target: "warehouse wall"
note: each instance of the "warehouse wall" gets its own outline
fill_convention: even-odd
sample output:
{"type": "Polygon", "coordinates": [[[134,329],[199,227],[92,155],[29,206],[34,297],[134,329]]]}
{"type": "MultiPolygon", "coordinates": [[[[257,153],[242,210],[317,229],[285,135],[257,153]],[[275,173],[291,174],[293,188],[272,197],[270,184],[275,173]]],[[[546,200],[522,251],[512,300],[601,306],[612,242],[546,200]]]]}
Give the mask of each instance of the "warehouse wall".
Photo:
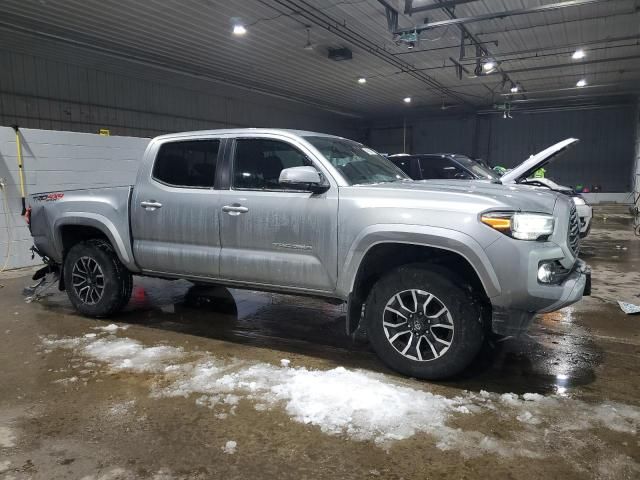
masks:
{"type": "Polygon", "coordinates": [[[22,217],[17,172],[15,134],[8,126],[18,124],[23,134],[27,193],[66,189],[132,183],[139,159],[148,140],[133,137],[150,137],[170,132],[233,127],[270,127],[303,129],[336,134],[351,138],[362,138],[361,119],[331,111],[320,106],[269,95],[217,81],[179,73],[57,42],[0,30],[0,177],[7,181],[8,206],[0,199],[0,270],[4,264],[6,253],[10,253],[8,268],[37,264],[38,259],[31,260],[28,249],[31,245],[29,233],[22,217]],[[69,132],[96,132],[108,128],[111,138],[69,132]],[[8,246],[9,235],[13,239],[10,252],[8,246]]]}
{"type": "Polygon", "coordinates": [[[186,75],[132,61],[127,61],[104,54],[64,44],[0,30],[0,125],[18,124],[24,127],[97,133],[102,128],[110,129],[112,135],[151,136],[170,132],[231,127],[272,127],[305,129],[356,138],[360,136],[359,119],[325,110],[321,107],[274,96],[191,75],[186,75]],[[31,54],[38,51],[42,56],[31,54]]]}
{"type": "MultiPolygon", "coordinates": [[[[143,138],[114,136],[106,137],[93,134],[44,130],[21,129],[20,133],[26,194],[83,188],[128,185],[134,183],[139,164],[149,139],[143,138]]],[[[3,194],[0,200],[0,270],[4,264],[8,252],[7,268],[21,267],[40,263],[39,256],[32,260],[29,249],[32,244],[30,234],[22,214],[17,156],[16,136],[12,128],[0,126],[0,177],[6,185],[6,202],[3,194]]]]}
{"type": "MultiPolygon", "coordinates": [[[[603,192],[629,192],[632,188],[634,165],[634,147],[636,140],[636,107],[631,104],[598,109],[519,114],[514,112],[513,119],[503,119],[500,114],[482,115],[465,115],[425,118],[415,118],[407,121],[408,128],[412,129],[411,153],[432,152],[453,152],[487,160],[492,165],[501,165],[510,168],[522,162],[530,155],[567,137],[575,137],[581,140],[579,144],[567,152],[563,157],[548,168],[548,176],[564,185],[600,185],[603,192]]],[[[379,130],[388,130],[395,123],[384,120],[373,124],[369,134],[371,143],[375,148],[379,130]]],[[[401,145],[396,145],[395,153],[402,150],[401,145]]],[[[403,124],[401,119],[395,122],[396,126],[403,124]]]]}

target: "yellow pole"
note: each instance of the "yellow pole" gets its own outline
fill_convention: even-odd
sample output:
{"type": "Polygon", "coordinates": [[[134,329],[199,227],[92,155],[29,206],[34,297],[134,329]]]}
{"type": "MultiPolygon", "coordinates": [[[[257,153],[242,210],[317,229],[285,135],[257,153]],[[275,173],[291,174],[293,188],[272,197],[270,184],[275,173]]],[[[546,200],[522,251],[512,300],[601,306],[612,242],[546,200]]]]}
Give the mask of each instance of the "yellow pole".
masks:
{"type": "Polygon", "coordinates": [[[16,136],[17,153],[18,169],[20,184],[21,195],[22,207],[22,216],[26,215],[25,190],[22,154],[19,129],[18,125],[14,125],[13,128],[15,130],[16,136]]]}

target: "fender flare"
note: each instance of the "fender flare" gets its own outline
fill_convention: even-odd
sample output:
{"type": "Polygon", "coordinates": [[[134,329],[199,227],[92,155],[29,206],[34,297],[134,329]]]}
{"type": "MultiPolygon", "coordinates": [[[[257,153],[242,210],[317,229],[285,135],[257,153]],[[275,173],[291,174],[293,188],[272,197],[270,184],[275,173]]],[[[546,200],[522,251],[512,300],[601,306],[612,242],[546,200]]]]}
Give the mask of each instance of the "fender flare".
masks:
{"type": "Polygon", "coordinates": [[[54,243],[56,251],[60,253],[62,259],[63,246],[62,237],[62,228],[65,226],[81,226],[94,228],[104,234],[110,242],[119,258],[122,263],[131,271],[140,271],[134,261],[131,246],[123,239],[118,230],[111,220],[104,216],[99,214],[86,212],[64,212],[55,222],[53,226],[54,236],[54,243]]]}
{"type": "Polygon", "coordinates": [[[363,229],[352,243],[342,265],[344,266],[339,277],[338,286],[338,292],[347,299],[353,290],[360,266],[370,249],[379,244],[386,243],[392,243],[422,246],[446,250],[459,255],[464,258],[475,271],[489,298],[500,295],[501,291],[499,280],[485,251],[477,241],[467,234],[454,230],[439,227],[405,224],[376,224],[363,229]]]}

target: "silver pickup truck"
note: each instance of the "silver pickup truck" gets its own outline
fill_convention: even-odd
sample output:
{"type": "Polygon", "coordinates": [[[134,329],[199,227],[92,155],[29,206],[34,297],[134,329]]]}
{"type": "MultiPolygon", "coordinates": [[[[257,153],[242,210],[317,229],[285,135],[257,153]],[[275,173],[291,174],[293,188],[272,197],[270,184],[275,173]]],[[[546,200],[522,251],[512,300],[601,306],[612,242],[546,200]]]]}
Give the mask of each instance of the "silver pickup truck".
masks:
{"type": "Polygon", "coordinates": [[[148,145],[134,186],[43,193],[29,196],[30,227],[36,250],[60,276],[60,284],[79,313],[92,317],[107,317],[126,306],[132,291],[132,274],[326,298],[347,303],[347,332],[363,331],[382,360],[393,369],[411,376],[432,379],[453,376],[470,364],[489,335],[516,335],[525,331],[536,313],[553,311],[578,301],[590,286],[590,272],[579,258],[579,225],[574,204],[566,196],[529,187],[477,181],[413,181],[376,151],[344,138],[303,131],[268,129],[236,129],[181,133],[157,137],[148,145]]]}

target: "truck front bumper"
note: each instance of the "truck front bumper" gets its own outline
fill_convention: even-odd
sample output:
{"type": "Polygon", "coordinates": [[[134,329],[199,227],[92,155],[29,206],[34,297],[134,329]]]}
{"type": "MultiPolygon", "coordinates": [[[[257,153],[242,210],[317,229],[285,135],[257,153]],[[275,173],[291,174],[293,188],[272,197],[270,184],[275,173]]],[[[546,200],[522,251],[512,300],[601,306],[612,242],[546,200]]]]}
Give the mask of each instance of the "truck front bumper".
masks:
{"type": "Polygon", "coordinates": [[[536,314],[553,312],[577,302],[584,296],[591,295],[591,269],[584,261],[577,259],[571,272],[558,284],[542,284],[531,281],[531,275],[535,275],[530,269],[527,293],[528,298],[521,296],[507,301],[504,296],[492,299],[492,330],[499,335],[517,336],[523,333],[528,329],[536,314]]]}

